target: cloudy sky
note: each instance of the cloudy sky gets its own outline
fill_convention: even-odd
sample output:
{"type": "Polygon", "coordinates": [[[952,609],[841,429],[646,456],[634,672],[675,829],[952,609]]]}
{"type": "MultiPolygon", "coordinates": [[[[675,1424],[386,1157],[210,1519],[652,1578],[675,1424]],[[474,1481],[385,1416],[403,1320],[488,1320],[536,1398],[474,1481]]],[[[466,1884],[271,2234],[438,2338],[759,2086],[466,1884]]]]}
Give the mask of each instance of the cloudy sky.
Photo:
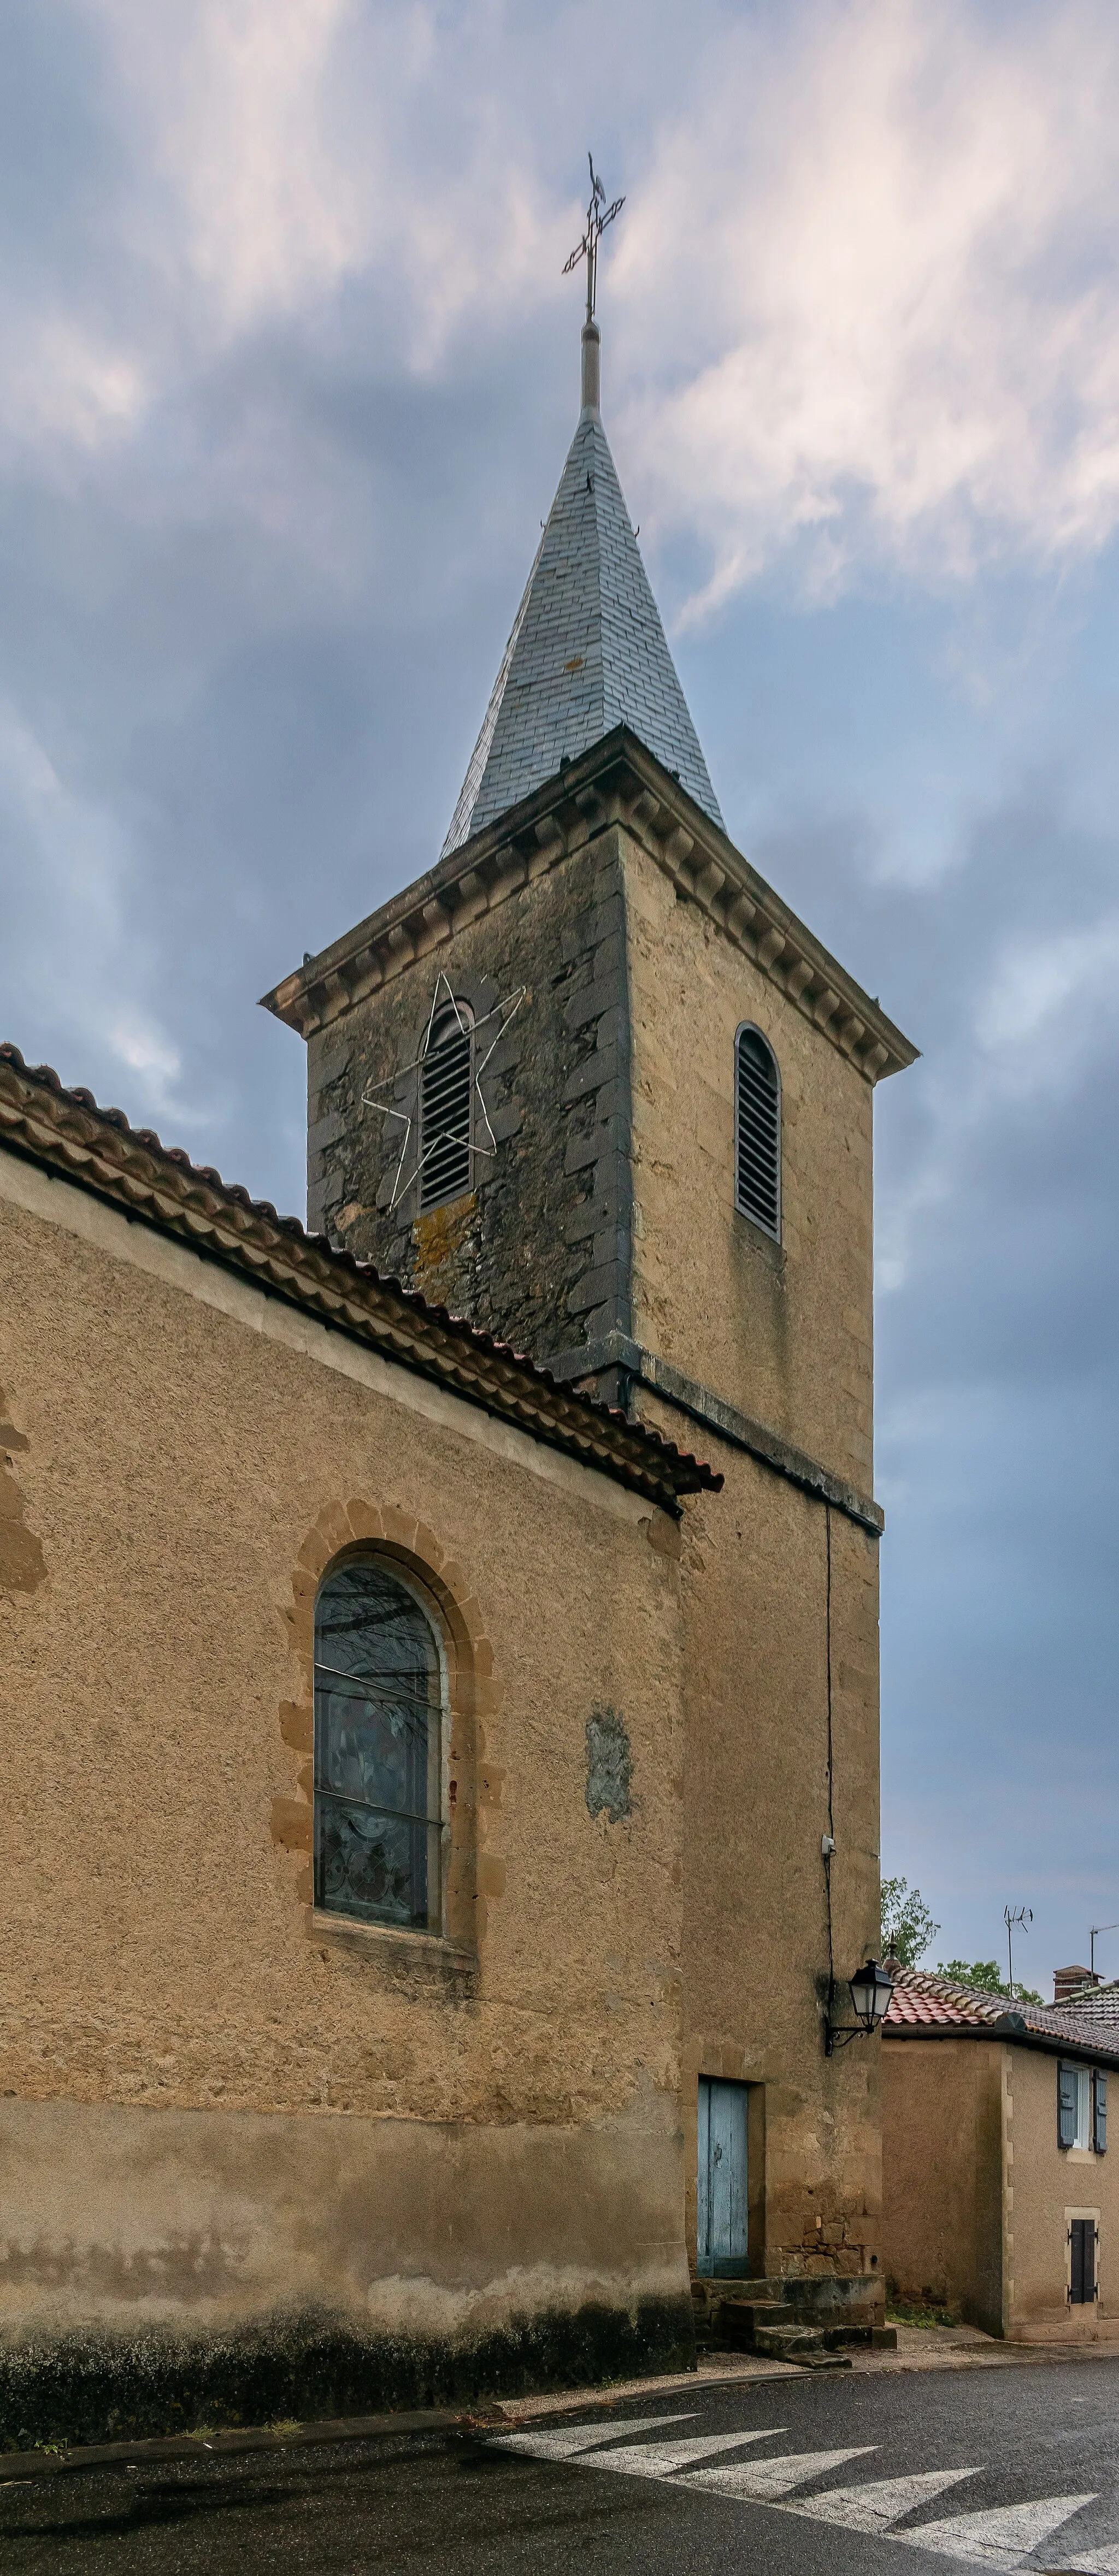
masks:
{"type": "MultiPolygon", "coordinates": [[[[287,1208],[302,1209],[303,1050],[254,997],[436,855],[575,418],[580,287],[559,273],[580,228],[586,144],[627,204],[603,261],[604,407],[616,458],[731,834],[923,1048],[921,1065],[879,1092],[879,1472],[890,1527],[883,1558],[885,1866],[919,1882],[943,1928],[932,1955],[996,1953],[1007,1900],[1035,1909],[1020,1967],[1038,1987],[1119,1912],[1116,1577],[1116,989],[1119,982],[1119,14],[1108,0],[550,0],[6,0],[0,111],[0,1027],[21,1047],[287,1208]]],[[[1099,1951],[1119,1973],[1119,1931],[1099,1951]]]]}

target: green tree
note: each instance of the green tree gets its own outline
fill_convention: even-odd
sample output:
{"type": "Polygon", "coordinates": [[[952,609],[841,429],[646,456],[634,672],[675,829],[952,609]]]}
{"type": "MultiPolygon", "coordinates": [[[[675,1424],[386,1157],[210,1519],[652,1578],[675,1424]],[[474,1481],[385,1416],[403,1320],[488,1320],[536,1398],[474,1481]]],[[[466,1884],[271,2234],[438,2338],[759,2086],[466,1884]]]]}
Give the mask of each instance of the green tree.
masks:
{"type": "Polygon", "coordinates": [[[933,1919],[917,1888],[910,1889],[907,1880],[900,1878],[882,1878],[880,1894],[881,1941],[884,1956],[896,1959],[901,1966],[915,1966],[941,1927],[933,1919]]]}
{"type": "Polygon", "coordinates": [[[937,1962],[937,1973],[956,1981],[1008,1999],[1042,2004],[1042,1996],[1016,1982],[1013,1991],[1002,1977],[998,1962],[994,1960],[971,1962],[955,1959],[945,1963],[937,1962]]]}

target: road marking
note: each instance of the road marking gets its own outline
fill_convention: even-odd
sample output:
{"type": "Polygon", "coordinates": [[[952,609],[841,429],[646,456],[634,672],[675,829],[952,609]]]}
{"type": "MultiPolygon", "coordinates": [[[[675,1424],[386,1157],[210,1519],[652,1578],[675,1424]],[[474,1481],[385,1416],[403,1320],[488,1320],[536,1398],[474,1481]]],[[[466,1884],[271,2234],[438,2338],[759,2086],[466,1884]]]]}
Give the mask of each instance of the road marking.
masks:
{"type": "MultiPolygon", "coordinates": [[[[1019,2504],[936,2519],[900,2532],[895,2525],[909,2512],[963,2479],[981,2474],[977,2468],[938,2470],[826,2489],[812,2496],[796,2496],[796,2490],[879,2447],[869,2444],[709,2466],[713,2454],[776,2438],[786,2426],[639,2443],[621,2437],[694,2421],[699,2409],[677,2414],[491,2436],[494,2446],[544,2460],[570,2461],[747,2502],[759,2503],[866,2534],[890,2532],[895,2541],[991,2571],[991,2576],[1012,2576],[1059,2528],[1096,2497],[1092,2493],[1052,2496],[1019,2504]]],[[[1045,2576],[1119,2576],[1119,2544],[1078,2552],[1072,2543],[1058,2564],[1051,2560],[1045,2576]]]]}
{"type": "Polygon", "coordinates": [[[1065,2521],[1096,2498],[1091,2493],[1044,2498],[1022,2504],[937,2520],[894,2536],[907,2544],[933,2551],[997,2571],[1013,2571],[1065,2521]]]}
{"type": "Polygon", "coordinates": [[[839,2524],[845,2528],[869,2533],[886,2529],[908,2512],[962,2480],[980,2473],[977,2469],[959,2468],[933,2471],[826,2490],[820,2494],[791,2502],[786,2510],[839,2524]]]}
{"type": "Polygon", "coordinates": [[[718,2452],[768,2439],[789,2428],[780,2427],[757,2431],[738,2431],[655,2444],[635,2444],[596,2453],[585,2462],[586,2466],[659,2479],[667,2478],[718,2452]]]}
{"type": "Polygon", "coordinates": [[[586,2424],[494,2436],[495,2446],[542,2459],[563,2459],[594,2450],[597,2445],[618,2440],[626,2435],[694,2420],[698,2410],[690,2410],[684,2413],[615,2421],[609,2424],[586,2424]]]}
{"type": "Polygon", "coordinates": [[[830,2469],[878,2448],[875,2444],[782,2456],[775,2459],[695,2471],[682,2481],[688,2488],[755,2501],[775,2501],[830,2469]]]}
{"type": "Polygon", "coordinates": [[[1080,2550],[1075,2544],[1068,2544],[1061,2560],[1042,2572],[1042,2576],[1119,2576],[1119,2543],[1113,2542],[1101,2548],[1080,2550]]]}

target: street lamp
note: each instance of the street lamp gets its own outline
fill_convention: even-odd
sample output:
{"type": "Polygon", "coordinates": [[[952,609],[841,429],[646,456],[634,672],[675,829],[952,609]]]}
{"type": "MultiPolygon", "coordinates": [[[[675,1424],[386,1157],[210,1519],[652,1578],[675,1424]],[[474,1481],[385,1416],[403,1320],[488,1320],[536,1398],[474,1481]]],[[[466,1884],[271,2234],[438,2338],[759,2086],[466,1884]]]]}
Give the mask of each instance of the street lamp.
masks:
{"type": "Polygon", "coordinates": [[[879,2026],[887,2010],[893,1991],[893,1979],[882,1965],[872,1958],[866,1961],[849,1981],[849,1991],[855,2019],[853,2025],[842,2025],[832,2021],[830,2005],[825,2028],[825,2053],[829,2055],[856,2036],[869,2034],[879,2026]]]}

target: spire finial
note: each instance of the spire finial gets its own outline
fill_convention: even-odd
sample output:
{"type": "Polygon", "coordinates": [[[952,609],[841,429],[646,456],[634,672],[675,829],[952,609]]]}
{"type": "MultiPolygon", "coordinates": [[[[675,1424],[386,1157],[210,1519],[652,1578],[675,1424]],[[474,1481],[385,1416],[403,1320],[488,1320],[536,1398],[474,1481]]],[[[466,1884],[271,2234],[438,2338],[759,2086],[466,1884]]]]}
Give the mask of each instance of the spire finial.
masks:
{"type": "Polygon", "coordinates": [[[600,336],[595,318],[598,246],[603,232],[619,213],[626,199],[622,195],[607,206],[605,190],[593,167],[593,156],[588,153],[591,188],[584,235],[565,263],[563,274],[568,275],[584,257],[587,265],[586,316],[582,336],[582,404],[584,409],[599,410],[599,352],[600,336]]]}

